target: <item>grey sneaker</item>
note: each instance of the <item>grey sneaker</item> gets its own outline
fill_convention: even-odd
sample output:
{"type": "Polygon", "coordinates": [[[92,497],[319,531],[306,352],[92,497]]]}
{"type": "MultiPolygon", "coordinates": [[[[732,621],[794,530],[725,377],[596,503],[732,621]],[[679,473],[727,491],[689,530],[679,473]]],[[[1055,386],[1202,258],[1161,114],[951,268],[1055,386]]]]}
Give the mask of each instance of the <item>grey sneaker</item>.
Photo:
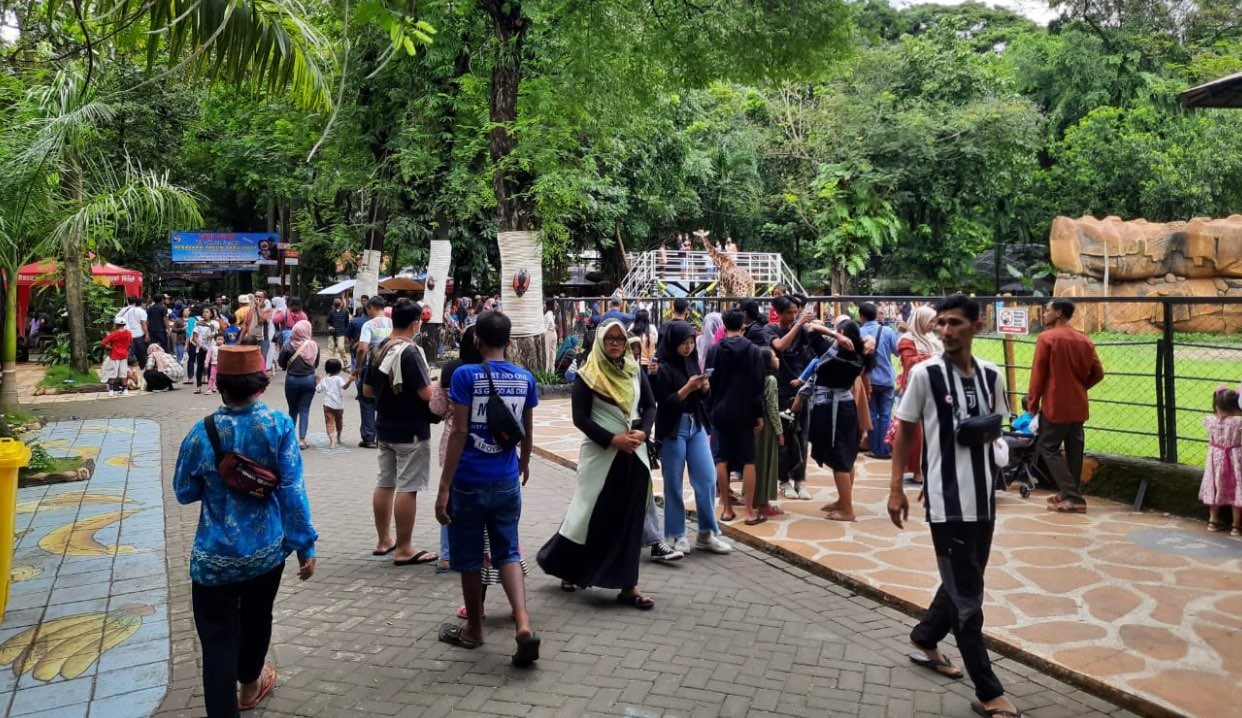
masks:
{"type": "Polygon", "coordinates": [[[811,500],[813,497],[809,490],[804,487],[798,487],[796,493],[796,498],[803,500],[811,500]]]}
{"type": "Polygon", "coordinates": [[[677,550],[662,541],[652,546],[651,551],[651,559],[655,561],[666,562],[670,562],[680,560],[685,555],[680,551],[677,550]]]}
{"type": "Polygon", "coordinates": [[[673,543],[672,547],[675,551],[679,551],[683,554],[687,554],[691,552],[691,547],[689,541],[685,536],[678,537],[673,543]]]}
{"type": "Polygon", "coordinates": [[[717,554],[727,554],[733,551],[733,547],[719,538],[711,532],[698,532],[696,540],[695,548],[717,554]]]}
{"type": "Polygon", "coordinates": [[[786,482],[781,485],[782,494],[785,499],[796,500],[799,498],[798,492],[791,483],[786,482]]]}

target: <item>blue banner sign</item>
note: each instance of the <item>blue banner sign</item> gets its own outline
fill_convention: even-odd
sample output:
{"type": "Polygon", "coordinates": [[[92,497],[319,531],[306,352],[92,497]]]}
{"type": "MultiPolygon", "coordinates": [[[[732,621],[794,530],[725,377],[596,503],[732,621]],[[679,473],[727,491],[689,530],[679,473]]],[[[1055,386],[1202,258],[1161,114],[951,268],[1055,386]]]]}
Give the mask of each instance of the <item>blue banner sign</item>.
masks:
{"type": "Polygon", "coordinates": [[[278,233],[231,232],[171,232],[171,259],[173,263],[213,264],[218,263],[252,263],[262,260],[275,260],[277,256],[278,233]]]}

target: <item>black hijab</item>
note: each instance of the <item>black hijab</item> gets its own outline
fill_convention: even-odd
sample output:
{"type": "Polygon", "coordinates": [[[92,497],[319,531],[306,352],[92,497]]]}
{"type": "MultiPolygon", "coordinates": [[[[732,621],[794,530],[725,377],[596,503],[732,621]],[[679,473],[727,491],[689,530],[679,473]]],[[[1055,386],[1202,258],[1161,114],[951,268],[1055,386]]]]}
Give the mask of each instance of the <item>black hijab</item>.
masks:
{"type": "Polygon", "coordinates": [[[677,351],[678,347],[688,339],[695,336],[695,329],[690,323],[683,320],[673,320],[668,326],[663,341],[657,350],[656,355],[661,372],[672,370],[672,376],[677,379],[676,383],[680,388],[690,377],[700,373],[699,363],[696,350],[686,357],[682,357],[677,351]]]}

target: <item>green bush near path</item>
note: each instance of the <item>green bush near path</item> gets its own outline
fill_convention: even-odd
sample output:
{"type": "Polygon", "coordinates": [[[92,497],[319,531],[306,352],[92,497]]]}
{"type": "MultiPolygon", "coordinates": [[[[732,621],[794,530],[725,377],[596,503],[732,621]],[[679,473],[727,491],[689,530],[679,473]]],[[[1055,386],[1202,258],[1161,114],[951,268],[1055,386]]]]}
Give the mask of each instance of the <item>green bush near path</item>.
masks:
{"type": "Polygon", "coordinates": [[[85,373],[76,372],[67,363],[48,366],[44,378],[38,382],[37,387],[58,389],[70,386],[81,386],[101,383],[96,371],[92,370],[85,373]]]}

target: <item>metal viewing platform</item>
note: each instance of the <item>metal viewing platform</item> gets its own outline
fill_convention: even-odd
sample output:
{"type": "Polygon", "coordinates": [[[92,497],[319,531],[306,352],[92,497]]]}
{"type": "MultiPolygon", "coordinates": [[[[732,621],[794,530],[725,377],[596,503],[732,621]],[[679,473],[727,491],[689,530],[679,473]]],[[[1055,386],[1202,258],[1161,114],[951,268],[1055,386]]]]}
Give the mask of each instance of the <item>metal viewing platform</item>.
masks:
{"type": "MultiPolygon", "coordinates": [[[[707,251],[654,250],[652,251],[628,253],[627,258],[630,269],[621,285],[625,296],[712,296],[718,294],[719,271],[707,251]]],[[[767,296],[776,285],[784,286],[789,292],[805,293],[793,270],[784,262],[781,253],[740,252],[732,256],[738,267],[749,271],[754,279],[757,296],[767,296]]]]}

